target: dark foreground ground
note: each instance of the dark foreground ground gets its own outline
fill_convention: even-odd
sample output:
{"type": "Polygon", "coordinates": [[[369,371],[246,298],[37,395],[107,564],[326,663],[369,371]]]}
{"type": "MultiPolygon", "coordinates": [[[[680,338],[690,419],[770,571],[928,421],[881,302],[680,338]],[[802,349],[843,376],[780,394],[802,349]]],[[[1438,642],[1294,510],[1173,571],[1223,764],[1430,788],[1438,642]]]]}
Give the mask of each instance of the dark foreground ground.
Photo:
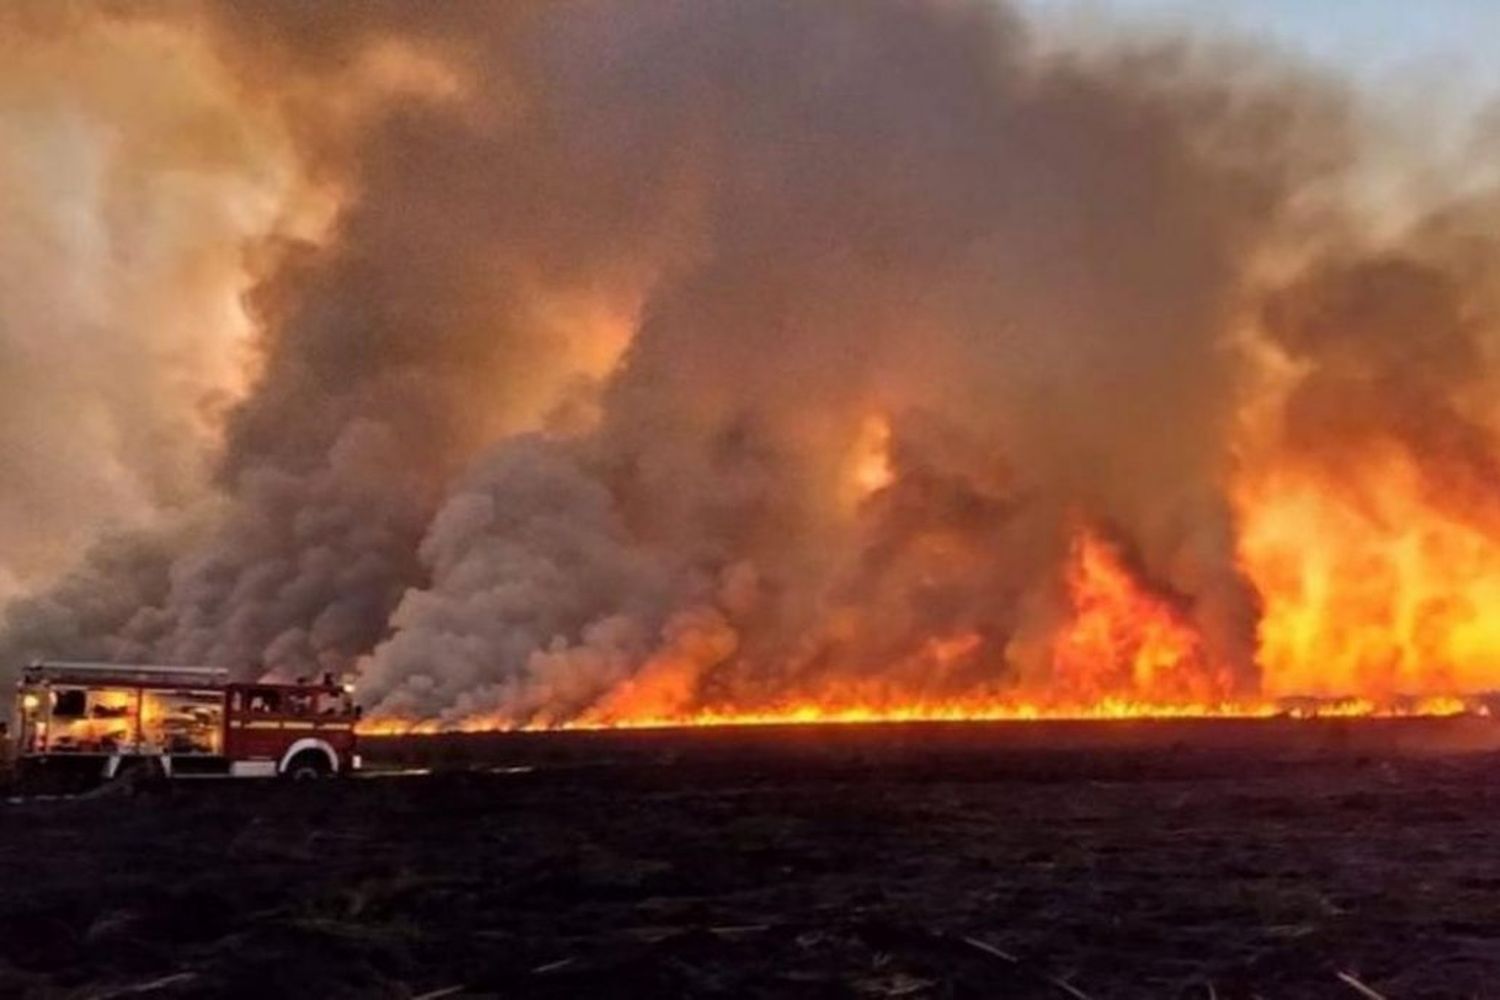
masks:
{"type": "Polygon", "coordinates": [[[65,801],[0,805],[0,997],[833,997],[1208,998],[1369,997],[1340,973],[1390,999],[1500,996],[1500,722],[891,727],[835,730],[496,737],[377,742],[368,749],[386,765],[433,766],[437,773],[300,785],[201,784],[65,801]]]}

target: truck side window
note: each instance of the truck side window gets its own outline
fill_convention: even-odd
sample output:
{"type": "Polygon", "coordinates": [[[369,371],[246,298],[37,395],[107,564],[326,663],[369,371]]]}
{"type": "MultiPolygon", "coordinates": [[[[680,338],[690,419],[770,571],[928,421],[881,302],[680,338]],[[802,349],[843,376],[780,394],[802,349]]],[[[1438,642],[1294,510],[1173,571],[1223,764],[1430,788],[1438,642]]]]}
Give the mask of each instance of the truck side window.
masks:
{"type": "Polygon", "coordinates": [[[87,705],[87,691],[80,689],[56,690],[52,714],[56,718],[82,718],[86,715],[87,705]]]}
{"type": "Polygon", "coordinates": [[[352,699],[347,692],[340,691],[336,693],[330,692],[325,692],[319,696],[318,702],[321,716],[341,716],[350,714],[352,710],[352,699]]]}
{"type": "Polygon", "coordinates": [[[279,693],[271,690],[262,690],[249,692],[249,711],[254,714],[274,714],[278,712],[280,707],[279,693]]]}

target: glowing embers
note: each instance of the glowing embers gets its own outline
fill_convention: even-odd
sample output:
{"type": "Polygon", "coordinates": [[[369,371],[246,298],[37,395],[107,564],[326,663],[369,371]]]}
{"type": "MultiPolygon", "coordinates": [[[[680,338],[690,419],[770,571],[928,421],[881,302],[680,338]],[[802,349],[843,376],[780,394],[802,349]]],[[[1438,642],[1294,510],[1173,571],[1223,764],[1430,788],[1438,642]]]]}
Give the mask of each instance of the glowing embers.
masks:
{"type": "Polygon", "coordinates": [[[522,725],[500,718],[474,717],[455,722],[388,718],[368,720],[358,727],[364,736],[431,735],[446,732],[697,728],[731,726],[847,725],[894,723],[969,723],[1118,722],[1132,720],[1264,720],[1278,718],[1302,720],[1363,718],[1378,719],[1455,717],[1460,715],[1491,716],[1486,699],[1435,696],[1426,698],[1398,698],[1382,703],[1356,698],[1328,699],[1300,698],[1208,704],[1151,703],[1109,699],[1086,705],[1035,704],[1022,702],[957,701],[893,706],[832,705],[809,702],[756,711],[717,709],[655,717],[640,716],[604,721],[581,721],[556,725],[522,725]]]}

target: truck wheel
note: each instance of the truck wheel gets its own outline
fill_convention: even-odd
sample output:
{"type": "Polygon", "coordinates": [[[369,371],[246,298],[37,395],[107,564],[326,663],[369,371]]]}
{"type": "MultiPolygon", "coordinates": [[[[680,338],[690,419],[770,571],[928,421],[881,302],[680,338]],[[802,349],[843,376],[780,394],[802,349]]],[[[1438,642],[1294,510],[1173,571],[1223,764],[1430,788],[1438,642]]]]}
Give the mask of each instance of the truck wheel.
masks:
{"type": "Polygon", "coordinates": [[[117,770],[113,780],[128,786],[135,786],[160,783],[166,780],[166,772],[160,758],[154,757],[123,760],[117,770]]]}
{"type": "Polygon", "coordinates": [[[325,755],[316,751],[303,751],[295,756],[289,763],[283,773],[284,778],[294,781],[317,780],[329,776],[330,768],[325,755]]]}

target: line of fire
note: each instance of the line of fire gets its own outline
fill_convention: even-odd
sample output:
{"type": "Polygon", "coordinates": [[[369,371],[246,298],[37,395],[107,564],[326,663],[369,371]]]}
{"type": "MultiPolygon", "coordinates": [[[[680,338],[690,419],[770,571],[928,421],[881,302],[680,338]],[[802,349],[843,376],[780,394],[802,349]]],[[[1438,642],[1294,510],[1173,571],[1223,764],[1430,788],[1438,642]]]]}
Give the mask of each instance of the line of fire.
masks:
{"type": "MultiPolygon", "coordinates": [[[[1001,652],[998,663],[978,633],[961,632],[930,637],[908,658],[869,672],[873,680],[831,670],[756,703],[734,692],[717,700],[700,692],[702,669],[689,653],[663,652],[588,708],[573,715],[541,714],[529,720],[481,712],[445,717],[411,717],[399,711],[377,712],[360,724],[365,734],[385,736],[523,730],[597,730],[922,722],[995,722],[1232,719],[1302,719],[1490,717],[1500,706],[1500,693],[1479,682],[1487,676],[1463,630],[1440,636],[1461,649],[1435,648],[1412,637],[1422,629],[1410,621],[1373,622],[1329,651],[1319,648],[1280,618],[1263,623],[1260,655],[1261,691],[1237,691],[1232,669],[1215,659],[1182,599],[1147,580],[1104,532],[1077,526],[1059,587],[1067,614],[1046,642],[1044,682],[1027,684],[1001,652]],[[969,678],[957,693],[941,682],[956,675],[969,678]],[[1435,667],[1451,661],[1464,663],[1468,670],[1435,667]]],[[[865,454],[850,477],[866,497],[874,497],[892,484],[884,453],[865,454]]]]}
{"type": "MultiPolygon", "coordinates": [[[[230,669],[218,667],[40,661],[25,667],[17,684],[5,748],[25,788],[79,787],[124,777],[199,778],[308,778],[348,774],[361,768],[358,738],[536,730],[590,730],[903,723],[1024,723],[1040,721],[1211,720],[1489,717],[1500,708],[1500,693],[1485,691],[1235,695],[1227,671],[1215,664],[1182,606],[1140,578],[1117,547],[1095,531],[1077,531],[1064,579],[1070,618],[1051,640],[1047,692],[975,686],[960,696],[922,698],[902,689],[870,692],[846,681],[761,704],[683,702],[670,696],[681,684],[681,665],[661,657],[585,713],[565,718],[540,717],[528,723],[481,714],[452,719],[412,718],[390,713],[368,717],[354,701],[353,679],[232,680],[230,669]]],[[[940,677],[972,659],[981,644],[976,635],[931,638],[912,666],[940,677]]],[[[883,453],[856,467],[854,481],[870,496],[890,485],[883,453]]]]}

